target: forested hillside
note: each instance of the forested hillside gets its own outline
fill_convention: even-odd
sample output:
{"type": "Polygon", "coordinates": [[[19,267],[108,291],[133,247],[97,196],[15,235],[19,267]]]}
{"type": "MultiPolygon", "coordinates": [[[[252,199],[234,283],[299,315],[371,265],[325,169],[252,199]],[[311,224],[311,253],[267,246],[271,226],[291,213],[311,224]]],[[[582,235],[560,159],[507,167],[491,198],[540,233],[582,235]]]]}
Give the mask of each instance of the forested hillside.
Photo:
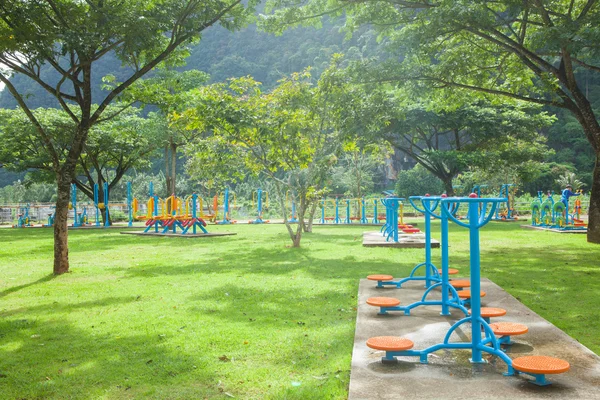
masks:
{"type": "MultiPolygon", "coordinates": [[[[208,29],[200,43],[191,49],[191,53],[183,70],[197,69],[209,73],[213,82],[223,81],[229,78],[250,75],[262,83],[267,88],[271,87],[281,78],[293,72],[300,71],[310,65],[313,69],[313,75],[317,78],[329,62],[332,54],[341,53],[352,56],[374,56],[379,48],[374,32],[366,31],[345,41],[345,34],[340,31],[340,26],[332,23],[326,23],[321,29],[299,28],[287,31],[280,37],[258,31],[254,24],[238,32],[233,33],[219,26],[208,29]]],[[[20,92],[26,94],[28,104],[34,108],[56,106],[54,98],[46,92],[40,91],[33,81],[17,74],[12,80],[20,92]]],[[[112,73],[118,80],[128,72],[114,56],[108,58],[92,71],[95,84],[94,98],[98,100],[102,85],[102,77],[112,73]]],[[[6,90],[0,93],[0,108],[14,108],[16,104],[15,100],[6,90]]],[[[52,70],[48,69],[41,74],[51,74],[52,70]]]]}
{"type": "MultiPolygon", "coordinates": [[[[364,28],[349,39],[341,29],[341,22],[334,23],[330,21],[325,23],[321,29],[301,28],[286,30],[282,36],[276,36],[259,31],[255,25],[233,33],[219,26],[212,27],[204,33],[201,42],[192,48],[186,64],[181,70],[197,69],[209,73],[212,82],[220,82],[232,77],[251,75],[267,89],[273,87],[279,79],[293,72],[300,71],[309,66],[313,67],[312,74],[316,79],[328,64],[333,54],[342,53],[353,59],[364,57],[384,57],[383,44],[377,42],[376,32],[364,28]]],[[[581,127],[567,111],[550,109],[558,118],[554,125],[545,132],[548,136],[548,145],[557,152],[546,161],[571,166],[590,190],[591,185],[594,154],[588,145],[581,127]]],[[[12,79],[21,93],[26,94],[26,100],[32,108],[57,106],[54,98],[46,92],[38,89],[32,81],[18,75],[12,79]]],[[[128,72],[115,57],[109,57],[93,69],[93,79],[95,83],[94,98],[99,100],[102,84],[102,76],[114,74],[119,81],[128,72]]],[[[586,90],[594,101],[595,108],[600,109],[600,83],[592,74],[580,76],[585,82],[586,90]]],[[[14,99],[6,90],[0,93],[0,108],[14,108],[16,104],[14,99]]],[[[552,183],[560,169],[548,167],[545,172],[547,183],[552,183]]],[[[5,186],[14,175],[3,175],[0,186],[5,186]]],[[[49,68],[41,74],[53,74],[49,68]]],[[[541,188],[528,187],[527,191],[533,191],[541,188]]]]}

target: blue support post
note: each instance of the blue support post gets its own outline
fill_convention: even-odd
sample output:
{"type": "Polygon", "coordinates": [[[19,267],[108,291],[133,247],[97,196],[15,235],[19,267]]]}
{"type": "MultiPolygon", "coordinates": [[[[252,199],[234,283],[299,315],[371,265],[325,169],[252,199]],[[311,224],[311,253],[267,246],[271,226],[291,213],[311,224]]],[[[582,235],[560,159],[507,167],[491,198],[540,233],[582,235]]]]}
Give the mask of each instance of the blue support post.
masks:
{"type": "Polygon", "coordinates": [[[361,200],[361,221],[360,219],[361,224],[368,224],[368,220],[366,216],[366,205],[364,197],[361,200]]]}
{"type": "Polygon", "coordinates": [[[346,217],[344,221],[345,224],[349,224],[351,223],[350,216],[350,200],[348,199],[344,201],[346,201],[346,217]]]}
{"type": "Polygon", "coordinates": [[[99,201],[98,185],[96,182],[94,185],[94,196],[95,216],[95,226],[100,226],[99,217],[99,205],[98,207],[99,201]]]}
{"type": "Polygon", "coordinates": [[[127,182],[127,196],[128,216],[128,227],[132,227],[133,221],[132,197],[131,183],[132,182],[127,182]]]}
{"type": "Polygon", "coordinates": [[[77,213],[77,191],[76,186],[75,184],[71,184],[71,202],[73,211],[74,219],[73,227],[78,227],[80,226],[80,222],[77,213]]]}
{"type": "Polygon", "coordinates": [[[104,182],[104,187],[103,185],[104,191],[104,204],[105,210],[104,208],[105,216],[105,221],[104,226],[106,227],[110,227],[110,223],[109,204],[109,187],[108,182],[104,182]]]}
{"type": "Polygon", "coordinates": [[[335,224],[339,224],[342,222],[340,217],[339,214],[339,198],[336,197],[335,202],[335,217],[334,222],[335,224]]]}

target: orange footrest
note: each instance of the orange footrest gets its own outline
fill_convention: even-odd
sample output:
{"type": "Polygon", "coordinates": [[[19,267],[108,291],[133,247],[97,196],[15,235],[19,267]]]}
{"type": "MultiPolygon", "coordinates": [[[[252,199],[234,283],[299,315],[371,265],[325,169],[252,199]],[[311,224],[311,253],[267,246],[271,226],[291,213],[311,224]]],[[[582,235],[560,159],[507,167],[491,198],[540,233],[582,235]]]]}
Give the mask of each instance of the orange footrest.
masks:
{"type": "Polygon", "coordinates": [[[369,280],[380,281],[388,281],[393,280],[393,276],[389,275],[379,274],[376,274],[367,276],[368,281],[369,280]]]}
{"type": "MultiPolygon", "coordinates": [[[[458,291],[458,294],[459,298],[464,299],[470,299],[471,297],[471,290],[460,290],[462,291],[458,291]]],[[[484,297],[486,296],[486,292],[482,291],[480,293],[480,297],[484,297]]]]}
{"type": "Polygon", "coordinates": [[[417,233],[422,232],[417,228],[404,228],[401,230],[405,233],[417,233]]]}
{"type": "MultiPolygon", "coordinates": [[[[499,308],[487,307],[482,307],[480,310],[481,315],[483,318],[487,318],[498,317],[506,315],[507,311],[503,309],[499,308]]],[[[471,314],[471,310],[469,310],[469,314],[471,314]]]]}
{"type": "MultiPolygon", "coordinates": [[[[458,269],[450,268],[448,270],[448,274],[450,275],[454,275],[459,274],[459,270],[458,269]]],[[[442,269],[438,269],[438,273],[441,274],[442,274],[442,269]]]]}
{"type": "Polygon", "coordinates": [[[557,374],[565,372],[570,369],[570,364],[564,360],[552,357],[537,355],[539,356],[526,356],[517,358],[512,361],[512,365],[515,370],[528,373],[539,374],[557,374]]]}
{"type": "Polygon", "coordinates": [[[410,340],[405,338],[392,336],[381,336],[379,337],[375,337],[368,339],[366,343],[368,347],[374,349],[378,350],[391,351],[401,351],[408,350],[414,347],[414,343],[410,340]]]}
{"type": "Polygon", "coordinates": [[[470,280],[454,280],[449,282],[450,285],[455,288],[463,288],[470,287],[471,285],[470,280]]]}
{"type": "Polygon", "coordinates": [[[490,324],[490,326],[495,335],[500,336],[509,336],[520,335],[524,334],[528,332],[528,327],[524,324],[508,322],[498,322],[490,324]]]}
{"type": "Polygon", "coordinates": [[[372,306],[381,307],[394,307],[400,305],[400,300],[396,299],[397,298],[385,297],[373,297],[367,299],[366,303],[372,306]]]}

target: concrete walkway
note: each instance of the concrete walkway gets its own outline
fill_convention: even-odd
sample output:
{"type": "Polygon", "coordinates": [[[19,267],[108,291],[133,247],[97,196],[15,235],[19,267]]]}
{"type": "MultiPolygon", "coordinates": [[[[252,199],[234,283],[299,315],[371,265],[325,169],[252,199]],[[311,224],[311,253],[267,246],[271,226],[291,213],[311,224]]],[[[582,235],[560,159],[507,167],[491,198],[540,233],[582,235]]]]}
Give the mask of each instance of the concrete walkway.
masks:
{"type": "MultiPolygon", "coordinates": [[[[375,289],[375,282],[362,279],[359,286],[357,319],[350,380],[349,399],[564,399],[600,399],[600,358],[556,327],[529,309],[494,283],[486,279],[482,279],[482,288],[488,295],[481,300],[484,306],[505,308],[508,312],[506,316],[492,320],[492,322],[508,321],[526,324],[530,328],[527,334],[512,338],[516,342],[506,353],[512,358],[528,355],[545,355],[566,359],[571,365],[570,371],[560,375],[546,375],[554,383],[546,387],[539,387],[527,382],[527,375],[505,377],[506,365],[501,361],[484,353],[488,363],[482,366],[469,363],[470,350],[442,350],[430,355],[428,364],[420,364],[417,357],[403,357],[397,364],[384,365],[379,361],[384,352],[370,349],[364,344],[368,338],[376,336],[401,336],[411,339],[415,344],[415,349],[421,349],[443,341],[444,336],[451,325],[463,316],[456,309],[451,317],[440,317],[440,308],[431,306],[414,308],[409,317],[398,311],[390,315],[377,315],[378,308],[367,305],[365,301],[370,297],[383,296],[396,297],[405,305],[420,300],[423,290],[423,282],[410,282],[400,289],[391,288],[375,289]]],[[[470,341],[470,325],[464,325],[450,341],[470,341]]],[[[439,291],[433,296],[442,297],[439,291]]]]}

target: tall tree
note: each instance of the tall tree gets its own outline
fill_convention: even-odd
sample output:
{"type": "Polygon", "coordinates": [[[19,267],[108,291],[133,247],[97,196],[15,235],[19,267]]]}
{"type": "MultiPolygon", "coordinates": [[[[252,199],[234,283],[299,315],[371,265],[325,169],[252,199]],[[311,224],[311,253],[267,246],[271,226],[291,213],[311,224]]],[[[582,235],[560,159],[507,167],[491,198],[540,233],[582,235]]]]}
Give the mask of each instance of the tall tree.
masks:
{"type": "Polygon", "coordinates": [[[196,70],[181,72],[170,70],[160,70],[154,76],[148,79],[139,80],[125,93],[124,97],[133,102],[139,102],[144,105],[149,105],[158,108],[159,114],[164,120],[162,144],[164,151],[165,174],[167,193],[176,195],[176,173],[179,147],[186,144],[202,132],[181,129],[176,125],[168,124],[168,115],[186,106],[186,92],[207,82],[209,77],[206,73],[196,70]]]}
{"type": "Polygon", "coordinates": [[[244,5],[241,0],[177,0],[167,1],[57,0],[39,1],[8,0],[0,2],[0,78],[35,127],[45,150],[50,156],[57,185],[56,217],[54,228],[54,274],[61,274],[69,271],[67,221],[70,186],[75,177],[77,162],[84,148],[90,129],[95,125],[116,115],[107,111],[107,107],[137,80],[162,63],[181,64],[187,53],[183,46],[199,39],[202,31],[217,23],[233,31],[244,24],[257,1],[252,0],[244,5]],[[18,92],[10,78],[14,74],[24,76],[35,82],[41,90],[50,93],[74,122],[76,129],[71,131],[66,156],[62,158],[51,134],[40,122],[27,104],[27,99],[18,92]],[[111,53],[116,54],[121,61],[130,67],[130,72],[103,97],[97,107],[93,106],[92,95],[93,67],[111,53]],[[40,74],[42,66],[52,66],[53,74],[40,74]]]}
{"type": "MultiPolygon", "coordinates": [[[[128,170],[132,168],[143,168],[149,166],[147,156],[158,148],[156,119],[144,119],[139,116],[139,109],[129,108],[111,119],[98,124],[92,127],[77,163],[77,169],[73,182],[89,199],[94,200],[94,184],[98,184],[99,198],[104,198],[103,183],[108,182],[110,191],[118,184],[128,170]]],[[[8,110],[0,109],[0,162],[7,168],[14,171],[27,171],[32,179],[51,182],[53,177],[52,159],[44,149],[36,129],[25,113],[20,110],[8,110]]],[[[44,129],[51,133],[62,163],[68,152],[72,131],[77,127],[64,111],[57,109],[35,109],[33,113],[44,129]]],[[[110,106],[108,111],[119,111],[114,106],[110,106]]]]}
{"type": "Polygon", "coordinates": [[[493,98],[502,97],[567,109],[581,126],[596,156],[589,213],[588,242],[600,243],[600,124],[588,93],[583,90],[577,71],[600,74],[600,52],[597,44],[600,38],[600,3],[596,0],[561,0],[551,1],[529,0],[483,0],[475,2],[468,0],[445,1],[387,0],[312,0],[300,5],[294,0],[271,0],[271,5],[279,9],[262,20],[263,25],[274,31],[281,31],[287,26],[305,23],[319,23],[323,15],[338,15],[345,11],[348,19],[347,27],[352,30],[364,24],[370,24],[380,29],[381,36],[388,38],[389,48],[399,56],[376,66],[378,79],[400,82],[411,81],[415,87],[422,85],[453,90],[447,100],[463,95],[465,91],[493,98]]]}

